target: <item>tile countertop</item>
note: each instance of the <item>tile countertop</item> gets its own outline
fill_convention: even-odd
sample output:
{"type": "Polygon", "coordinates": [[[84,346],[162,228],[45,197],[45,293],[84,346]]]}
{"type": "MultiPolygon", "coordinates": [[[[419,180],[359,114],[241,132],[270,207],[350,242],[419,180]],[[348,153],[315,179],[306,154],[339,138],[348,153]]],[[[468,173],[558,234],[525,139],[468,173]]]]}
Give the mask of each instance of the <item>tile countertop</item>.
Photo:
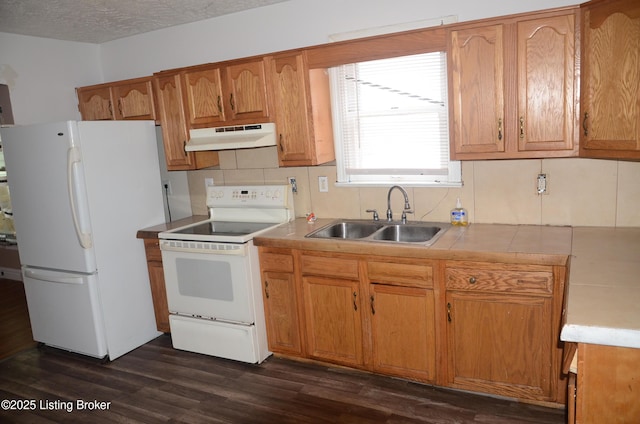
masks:
{"type": "Polygon", "coordinates": [[[254,239],[254,245],[302,249],[311,249],[334,252],[361,254],[380,254],[380,248],[384,246],[384,255],[421,258],[481,261],[499,261],[509,263],[515,263],[553,265],[566,265],[571,251],[571,227],[534,226],[522,225],[473,224],[467,227],[451,227],[432,245],[427,247],[420,244],[403,244],[384,242],[353,241],[340,239],[320,239],[304,238],[305,235],[336,220],[330,219],[319,219],[313,224],[307,223],[305,219],[299,218],[260,235],[254,239]]]}
{"type": "Polygon", "coordinates": [[[566,341],[636,348],[640,348],[640,228],[573,227],[573,242],[566,316],[560,339],[566,341]]]}

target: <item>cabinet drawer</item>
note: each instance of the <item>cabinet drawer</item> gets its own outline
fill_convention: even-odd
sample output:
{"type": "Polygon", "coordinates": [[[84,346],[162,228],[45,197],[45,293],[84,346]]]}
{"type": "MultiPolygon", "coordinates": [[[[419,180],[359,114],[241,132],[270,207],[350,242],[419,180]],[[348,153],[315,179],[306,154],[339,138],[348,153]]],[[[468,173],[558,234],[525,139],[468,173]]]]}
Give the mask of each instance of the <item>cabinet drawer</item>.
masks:
{"type": "Polygon", "coordinates": [[[262,271],[269,271],[284,272],[293,273],[293,256],[285,254],[269,253],[260,253],[260,264],[262,271]]]}
{"type": "Polygon", "coordinates": [[[433,270],[431,266],[427,265],[377,261],[368,261],[367,266],[368,274],[370,282],[375,283],[395,283],[399,285],[418,287],[433,287],[433,270]]]}
{"type": "Polygon", "coordinates": [[[503,292],[510,292],[540,294],[551,295],[553,288],[553,275],[551,271],[533,270],[493,269],[451,268],[446,268],[446,288],[458,290],[471,290],[503,292]]]}
{"type": "Polygon", "coordinates": [[[309,275],[309,274],[325,276],[329,276],[358,279],[359,278],[358,265],[358,261],[354,259],[350,259],[330,257],[318,256],[302,255],[301,260],[301,266],[302,274],[309,275]]]}
{"type": "Polygon", "coordinates": [[[159,244],[159,239],[145,239],[144,242],[145,250],[147,261],[156,261],[161,262],[162,258],[160,249],[159,244]]]}

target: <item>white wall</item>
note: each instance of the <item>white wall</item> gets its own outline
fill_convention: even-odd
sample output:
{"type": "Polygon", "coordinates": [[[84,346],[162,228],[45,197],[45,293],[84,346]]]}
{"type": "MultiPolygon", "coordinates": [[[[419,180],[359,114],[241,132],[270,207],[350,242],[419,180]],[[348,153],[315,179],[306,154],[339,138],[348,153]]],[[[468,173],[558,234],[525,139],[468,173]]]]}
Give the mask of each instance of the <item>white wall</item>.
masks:
{"type": "Polygon", "coordinates": [[[261,8],[161,30],[146,34],[101,44],[101,54],[105,79],[109,81],[148,75],[160,70],[243,57],[326,43],[329,35],[369,28],[416,21],[456,14],[459,21],[463,21],[535,10],[579,4],[577,0],[553,0],[489,1],[467,0],[448,1],[436,0],[291,0],[261,8]]]}
{"type": "Polygon", "coordinates": [[[15,123],[22,125],[80,118],[75,91],[75,87],[97,83],[102,80],[102,71],[100,65],[100,46],[86,43],[78,43],[4,33],[0,32],[0,82],[9,85],[15,123]]]}

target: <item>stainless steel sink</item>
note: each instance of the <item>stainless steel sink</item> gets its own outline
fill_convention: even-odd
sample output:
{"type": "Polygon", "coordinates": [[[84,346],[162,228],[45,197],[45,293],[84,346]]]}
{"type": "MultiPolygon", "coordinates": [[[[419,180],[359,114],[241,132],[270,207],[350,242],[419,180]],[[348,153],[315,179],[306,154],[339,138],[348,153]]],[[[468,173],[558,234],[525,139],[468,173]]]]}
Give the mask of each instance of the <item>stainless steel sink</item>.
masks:
{"type": "Polygon", "coordinates": [[[438,226],[430,226],[406,224],[387,225],[381,230],[377,232],[373,237],[374,240],[391,241],[409,243],[422,243],[430,240],[443,229],[438,226]]]}
{"type": "Polygon", "coordinates": [[[451,225],[444,223],[422,222],[411,222],[405,223],[393,222],[353,220],[339,220],[326,225],[325,226],[306,235],[307,238],[341,239],[361,241],[380,242],[421,244],[427,246],[433,244],[451,225]]]}
{"type": "Polygon", "coordinates": [[[354,239],[365,238],[384,226],[382,224],[367,222],[341,221],[343,222],[333,223],[328,225],[306,236],[306,237],[319,238],[331,238],[354,239]]]}

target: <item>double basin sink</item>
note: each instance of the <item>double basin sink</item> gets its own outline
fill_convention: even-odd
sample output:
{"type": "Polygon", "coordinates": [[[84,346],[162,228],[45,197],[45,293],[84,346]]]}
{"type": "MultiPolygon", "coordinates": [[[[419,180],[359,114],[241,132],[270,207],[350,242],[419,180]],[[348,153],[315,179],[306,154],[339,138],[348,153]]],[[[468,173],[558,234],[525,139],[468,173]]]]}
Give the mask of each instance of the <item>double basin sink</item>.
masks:
{"type": "Polygon", "coordinates": [[[405,223],[376,221],[354,220],[340,220],[331,223],[306,235],[307,238],[335,239],[339,239],[374,242],[381,242],[404,243],[420,244],[428,246],[434,243],[450,226],[450,224],[429,222],[411,222],[405,223]]]}

